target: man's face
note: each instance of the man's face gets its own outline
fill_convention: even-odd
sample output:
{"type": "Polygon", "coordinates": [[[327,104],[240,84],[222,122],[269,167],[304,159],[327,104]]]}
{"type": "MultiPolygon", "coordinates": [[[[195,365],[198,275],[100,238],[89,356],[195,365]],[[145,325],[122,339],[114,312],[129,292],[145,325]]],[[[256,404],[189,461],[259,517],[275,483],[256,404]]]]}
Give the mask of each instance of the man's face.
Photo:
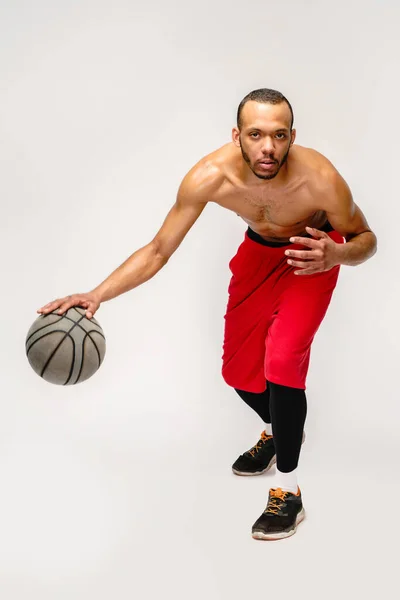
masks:
{"type": "Polygon", "coordinates": [[[253,101],[249,101],[244,105],[241,116],[242,127],[240,132],[236,127],[233,131],[233,142],[241,148],[243,158],[254,174],[260,179],[269,180],[275,178],[287,159],[290,147],[294,142],[296,131],[290,132],[291,116],[290,110],[286,102],[275,105],[253,101]]]}

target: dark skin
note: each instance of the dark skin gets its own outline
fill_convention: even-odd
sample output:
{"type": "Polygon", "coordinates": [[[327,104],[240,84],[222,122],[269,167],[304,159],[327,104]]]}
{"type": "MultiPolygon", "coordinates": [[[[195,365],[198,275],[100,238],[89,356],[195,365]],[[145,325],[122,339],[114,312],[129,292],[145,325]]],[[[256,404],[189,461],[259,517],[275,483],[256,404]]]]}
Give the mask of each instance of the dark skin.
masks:
{"type": "Polygon", "coordinates": [[[57,310],[61,314],[76,305],[86,308],[88,318],[92,317],[102,302],[109,300],[140,285],[155,275],[168,261],[210,201],[236,213],[255,231],[266,239],[302,245],[305,249],[287,249],[288,261],[298,275],[304,276],[329,270],[337,265],[358,265],[372,257],[377,249],[377,240],[360,208],[354,203],[349,186],[328,159],[317,151],[294,144],[297,130],[290,130],[291,114],[286,102],[274,105],[249,101],[243,107],[241,127],[232,130],[232,141],[200,160],[185,176],[179,188],[176,200],[154,238],[145,246],[136,251],[105,280],[90,292],[59,298],[38,310],[42,315],[57,310]],[[328,221],[346,240],[347,244],[338,244],[320,229],[328,221]]]}

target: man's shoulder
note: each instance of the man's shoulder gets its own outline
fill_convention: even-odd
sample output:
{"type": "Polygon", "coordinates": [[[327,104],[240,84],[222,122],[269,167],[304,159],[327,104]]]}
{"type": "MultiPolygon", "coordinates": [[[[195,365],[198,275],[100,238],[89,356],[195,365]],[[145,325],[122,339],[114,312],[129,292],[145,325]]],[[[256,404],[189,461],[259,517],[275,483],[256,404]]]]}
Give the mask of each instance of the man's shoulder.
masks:
{"type": "Polygon", "coordinates": [[[237,159],[238,150],[234,144],[230,142],[212,151],[200,159],[192,168],[188,173],[198,173],[203,172],[218,175],[224,175],[228,169],[231,168],[235,158],[237,159]]]}
{"type": "Polygon", "coordinates": [[[327,176],[337,171],[333,164],[325,155],[313,148],[302,146],[296,144],[292,147],[295,149],[297,161],[313,170],[323,176],[327,176]]]}
{"type": "Polygon", "coordinates": [[[303,164],[307,164],[308,174],[307,180],[311,193],[322,202],[321,209],[327,209],[331,203],[347,197],[351,197],[351,192],[347,183],[337,169],[329,159],[321,153],[311,148],[301,148],[303,164]]]}
{"type": "Polygon", "coordinates": [[[186,174],[183,179],[179,189],[179,194],[191,199],[195,202],[205,202],[212,201],[215,195],[220,189],[227,179],[229,168],[233,158],[233,144],[225,144],[225,145],[211,152],[203,157],[196,163],[191,168],[186,174]]]}
{"type": "Polygon", "coordinates": [[[314,149],[301,146],[295,146],[297,154],[296,158],[302,169],[308,176],[307,178],[312,187],[317,191],[325,191],[333,185],[339,185],[344,182],[342,177],[337,169],[331,161],[324,155],[320,152],[314,149]]]}

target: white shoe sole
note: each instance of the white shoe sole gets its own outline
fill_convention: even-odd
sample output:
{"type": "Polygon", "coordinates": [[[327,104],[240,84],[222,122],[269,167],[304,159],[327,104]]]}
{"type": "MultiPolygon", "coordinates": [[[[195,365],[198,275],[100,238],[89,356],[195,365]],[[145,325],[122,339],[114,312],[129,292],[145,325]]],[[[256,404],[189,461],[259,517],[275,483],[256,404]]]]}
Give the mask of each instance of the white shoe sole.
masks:
{"type": "Polygon", "coordinates": [[[297,516],[293,529],[284,532],[276,533],[264,534],[266,533],[255,531],[257,532],[252,533],[252,537],[257,540],[263,540],[272,541],[286,538],[291,536],[296,533],[298,524],[304,520],[305,516],[304,506],[297,516]]]}
{"type": "MultiPolygon", "coordinates": [[[[232,468],[232,470],[235,475],[244,476],[248,476],[248,477],[261,475],[267,472],[276,462],[276,455],[274,455],[267,467],[263,470],[252,473],[246,472],[242,472],[232,468]]],[[[305,441],[305,432],[303,431],[302,445],[305,441]]]]}

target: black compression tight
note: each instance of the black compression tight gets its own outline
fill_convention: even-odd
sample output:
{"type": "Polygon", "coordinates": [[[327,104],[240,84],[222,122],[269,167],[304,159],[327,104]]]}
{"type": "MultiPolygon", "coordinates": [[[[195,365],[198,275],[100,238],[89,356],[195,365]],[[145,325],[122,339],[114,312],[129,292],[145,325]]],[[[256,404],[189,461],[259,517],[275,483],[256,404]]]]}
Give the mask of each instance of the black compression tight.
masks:
{"type": "Polygon", "coordinates": [[[272,428],[278,469],[282,472],[289,472],[297,468],[300,454],[303,432],[307,411],[307,403],[305,390],[296,388],[292,388],[267,381],[267,387],[264,392],[256,393],[235,389],[238,394],[261,418],[266,423],[272,423],[272,428]]]}
{"type": "Polygon", "coordinates": [[[268,386],[265,391],[260,393],[257,393],[240,390],[235,388],[235,390],[246,404],[248,404],[261,418],[265,423],[271,423],[270,410],[270,389],[268,386]]]}

